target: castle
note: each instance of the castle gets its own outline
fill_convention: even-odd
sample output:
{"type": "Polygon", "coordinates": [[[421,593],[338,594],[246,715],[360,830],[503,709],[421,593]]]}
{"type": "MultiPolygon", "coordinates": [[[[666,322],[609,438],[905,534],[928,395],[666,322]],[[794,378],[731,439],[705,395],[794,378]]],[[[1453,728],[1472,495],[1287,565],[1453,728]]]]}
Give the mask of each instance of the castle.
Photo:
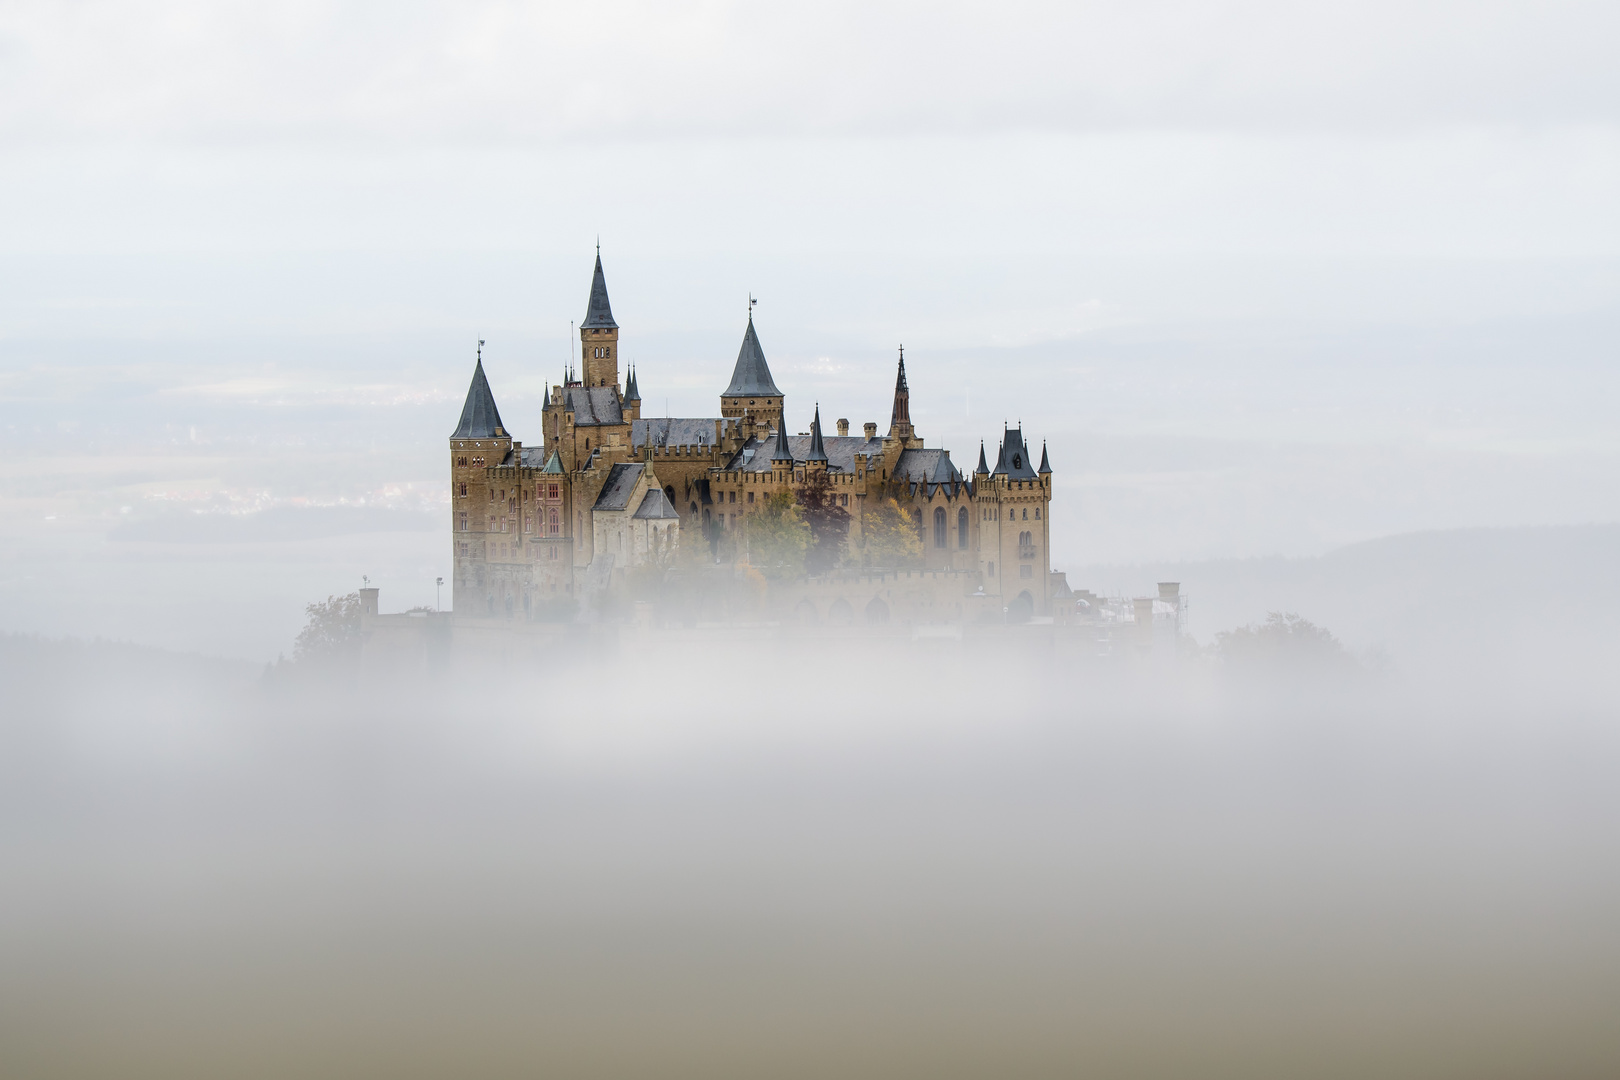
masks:
{"type": "Polygon", "coordinates": [[[620,375],[620,344],[598,249],[581,336],[579,361],[546,396],[535,444],[518,442],[503,421],[479,355],[459,422],[450,437],[455,623],[462,625],[528,621],[583,609],[588,596],[613,593],[633,570],[669,566],[678,551],[703,548],[733,570],[751,559],[751,521],[786,497],[830,507],[842,531],[839,562],[777,588],[780,602],[802,621],[884,622],[917,612],[928,621],[1019,621],[1051,615],[1049,533],[1052,471],[1043,445],[1038,467],[1020,429],[1006,427],[992,468],[982,446],[972,474],[959,470],[946,449],[928,448],[911,423],[904,351],[900,355],[889,428],[881,438],[870,421],[857,436],[841,418],[833,435],[823,434],[818,404],[806,434],[789,435],[785,397],[774,381],[750,312],[730,381],[720,393],[718,417],[644,418],[636,371],[620,375]],[[879,518],[903,521],[919,540],[903,559],[886,559],[874,541],[879,518]],[[897,585],[908,610],[895,612],[897,585]]]}

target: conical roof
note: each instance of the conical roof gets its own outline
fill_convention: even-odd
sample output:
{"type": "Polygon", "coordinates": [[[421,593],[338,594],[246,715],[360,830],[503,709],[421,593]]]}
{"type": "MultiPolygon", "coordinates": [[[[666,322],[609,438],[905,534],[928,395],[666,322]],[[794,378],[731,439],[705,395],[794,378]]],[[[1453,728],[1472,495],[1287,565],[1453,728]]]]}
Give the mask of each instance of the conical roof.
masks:
{"type": "Polygon", "coordinates": [[[599,250],[598,249],[588,303],[587,315],[581,325],[581,329],[617,328],[617,324],[613,319],[599,250]]]}
{"type": "Polygon", "coordinates": [[[780,396],[781,392],[774,383],[752,322],[750,314],[732,379],[722,396],[780,396]]]}
{"type": "Polygon", "coordinates": [[[1034,479],[1037,474],[1028,459],[1028,454],[1022,438],[1021,429],[1006,429],[1005,438],[996,469],[996,473],[1006,475],[1009,479],[1020,480],[1034,479]]]}
{"type": "Polygon", "coordinates": [[[785,420],[779,421],[771,462],[785,461],[791,464],[795,460],[789,443],[785,420]]]}
{"type": "Polygon", "coordinates": [[[633,367],[628,376],[625,397],[625,401],[639,401],[640,397],[639,390],[633,367]]]}
{"type": "Polygon", "coordinates": [[[981,451],[976,473],[981,474],[987,474],[989,471],[986,456],[984,443],[981,439],[981,451]]]}
{"type": "Polygon", "coordinates": [[[471,438],[504,437],[506,433],[481,363],[481,357],[477,362],[458,425],[451,438],[471,438]]]}
{"type": "Polygon", "coordinates": [[[1049,463],[1046,444],[1043,439],[1043,446],[1041,462],[1038,471],[1039,474],[1050,474],[1052,470],[1049,463]]]}
{"type": "Polygon", "coordinates": [[[541,471],[550,474],[560,474],[565,471],[562,465],[558,451],[554,448],[544,464],[541,471]]]}
{"type": "Polygon", "coordinates": [[[821,432],[819,417],[819,404],[817,404],[811,430],[811,444],[805,460],[810,461],[820,461],[824,462],[828,460],[821,432]]]}

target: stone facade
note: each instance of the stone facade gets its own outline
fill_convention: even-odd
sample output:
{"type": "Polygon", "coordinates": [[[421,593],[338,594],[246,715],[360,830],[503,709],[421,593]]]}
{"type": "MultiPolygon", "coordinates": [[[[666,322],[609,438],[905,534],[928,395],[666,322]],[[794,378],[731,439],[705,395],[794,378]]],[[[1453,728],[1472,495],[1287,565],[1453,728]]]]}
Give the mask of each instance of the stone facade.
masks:
{"type": "Polygon", "coordinates": [[[946,449],[928,448],[911,423],[904,353],[899,359],[891,420],[886,436],[871,422],[855,437],[840,419],[837,435],[823,436],[817,408],[809,435],[787,435],[785,395],[774,384],[750,314],[731,381],[720,394],[720,416],[642,419],[638,372],[619,378],[619,340],[598,252],[585,321],[580,325],[580,366],[547,392],[536,445],[518,442],[504,426],[479,357],[459,425],[450,438],[455,614],[457,624],[491,620],[551,621],[583,606],[587,594],[615,589],[629,571],[668,559],[681,545],[705,545],[746,566],[750,520],[775,494],[801,495],[806,485],[824,483],[835,505],[849,514],[847,564],[818,579],[783,584],[776,590],[785,617],[797,610],[806,621],[1022,619],[1052,615],[1049,516],[1053,477],[1044,447],[1037,467],[1021,429],[1005,429],[993,467],[982,447],[972,474],[957,468],[946,449]],[[869,515],[892,498],[921,542],[921,557],[906,566],[884,566],[867,555],[869,515]],[[834,580],[848,581],[850,597],[835,595],[834,580]],[[904,581],[904,601],[890,605],[896,584],[904,581]]]}

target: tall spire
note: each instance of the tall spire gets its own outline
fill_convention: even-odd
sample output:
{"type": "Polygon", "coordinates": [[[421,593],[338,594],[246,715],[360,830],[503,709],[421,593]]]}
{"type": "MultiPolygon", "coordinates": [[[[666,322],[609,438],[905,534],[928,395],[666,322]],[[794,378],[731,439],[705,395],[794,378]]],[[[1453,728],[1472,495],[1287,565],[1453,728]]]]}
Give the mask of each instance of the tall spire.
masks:
{"type": "Polygon", "coordinates": [[[640,401],[640,396],[634,368],[629,371],[624,399],[627,401],[640,401]]]}
{"type": "Polygon", "coordinates": [[[613,320],[600,254],[599,242],[589,297],[586,319],[580,324],[582,329],[617,329],[617,323],[613,320]]]}
{"type": "Polygon", "coordinates": [[[817,403],[811,430],[811,445],[805,461],[817,461],[824,462],[828,460],[824,446],[819,418],[819,403],[817,403]]]}
{"type": "Polygon", "coordinates": [[[976,471],[977,474],[988,474],[989,470],[986,457],[984,440],[981,440],[981,445],[979,461],[976,471]]]}
{"type": "Polygon", "coordinates": [[[1049,463],[1046,444],[1045,440],[1043,440],[1043,446],[1041,462],[1038,470],[1038,474],[1050,474],[1052,470],[1049,463]]]}
{"type": "Polygon", "coordinates": [[[895,389],[889,437],[909,440],[913,435],[909,414],[909,392],[904,363],[903,344],[900,349],[897,379],[895,389]]]}
{"type": "Polygon", "coordinates": [[[787,435],[785,420],[778,422],[777,434],[771,460],[773,464],[777,462],[784,461],[791,465],[794,459],[787,435]]]}
{"type": "Polygon", "coordinates": [[[481,363],[481,340],[480,351],[459,422],[451,438],[477,438],[506,437],[507,433],[500,416],[481,363]]]}
{"type": "Polygon", "coordinates": [[[723,397],[777,397],[782,395],[774,382],[753,324],[750,311],[744,337],[730,384],[722,393],[723,397]]]}

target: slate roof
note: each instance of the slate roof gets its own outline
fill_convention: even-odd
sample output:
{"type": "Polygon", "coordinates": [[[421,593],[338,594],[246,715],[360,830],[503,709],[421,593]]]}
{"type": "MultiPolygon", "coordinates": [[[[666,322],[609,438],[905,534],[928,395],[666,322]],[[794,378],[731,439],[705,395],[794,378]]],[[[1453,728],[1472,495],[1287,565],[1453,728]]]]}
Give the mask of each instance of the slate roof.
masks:
{"type": "Polygon", "coordinates": [[[564,472],[558,453],[555,449],[549,451],[543,446],[523,447],[520,463],[525,468],[540,468],[542,472],[559,474],[564,472]]]}
{"type": "MultiPolygon", "coordinates": [[[[647,444],[649,440],[654,447],[712,445],[715,440],[715,418],[648,418],[631,421],[631,444],[633,449],[647,444]]],[[[737,424],[737,419],[724,417],[721,421],[722,434],[737,424]]]]}
{"type": "Polygon", "coordinates": [[[806,461],[824,461],[828,460],[824,445],[819,417],[819,404],[817,404],[811,428],[811,443],[806,457],[806,461]]]}
{"type": "Polygon", "coordinates": [[[594,387],[572,386],[564,389],[563,396],[565,407],[574,413],[576,426],[618,425],[623,422],[622,407],[615,387],[594,387]]]}
{"type": "Polygon", "coordinates": [[[586,318],[581,324],[581,329],[604,328],[616,329],[618,324],[614,321],[610,305],[599,251],[597,252],[586,318]]]}
{"type": "Polygon", "coordinates": [[[902,451],[897,460],[894,471],[894,478],[915,482],[924,481],[935,484],[961,481],[963,477],[950,460],[945,450],[936,448],[932,449],[909,449],[902,451]]]}
{"type": "Polygon", "coordinates": [[[1029,458],[1029,454],[1022,437],[1021,429],[1006,429],[1003,442],[995,470],[995,474],[1002,474],[1013,480],[1029,480],[1037,478],[1037,473],[1029,458]]]}
{"type": "Polygon", "coordinates": [[[644,463],[620,463],[613,466],[592,510],[619,511],[627,509],[630,497],[645,468],[644,463]]]}
{"type": "Polygon", "coordinates": [[[632,518],[657,520],[678,519],[678,514],[669,503],[663,491],[656,487],[650,487],[632,518]]]}
{"type": "Polygon", "coordinates": [[[752,322],[751,313],[730,384],[723,392],[723,396],[781,396],[781,392],[774,383],[752,322]]]}
{"type": "Polygon", "coordinates": [[[1043,445],[1041,462],[1038,471],[1039,474],[1050,474],[1052,470],[1049,462],[1046,445],[1043,440],[1043,445]]]}
{"type": "Polygon", "coordinates": [[[475,364],[475,369],[457,428],[452,434],[451,438],[483,438],[507,435],[482,366],[481,359],[475,364]]]}
{"type": "MultiPolygon", "coordinates": [[[[869,440],[861,436],[825,436],[823,440],[823,448],[827,458],[829,471],[855,472],[854,456],[858,453],[867,453],[870,462],[877,460],[881,453],[883,440],[879,438],[869,440]]],[[[772,470],[771,460],[779,451],[774,450],[780,440],[776,438],[767,439],[751,438],[724,468],[728,470],[750,472],[768,472],[772,470]]],[[[797,462],[808,460],[813,436],[786,436],[789,451],[797,462]]]]}
{"type": "Polygon", "coordinates": [[[986,457],[984,444],[981,439],[981,447],[978,465],[977,464],[976,474],[987,474],[989,471],[986,457]]]}
{"type": "Polygon", "coordinates": [[[624,396],[624,401],[640,401],[640,396],[634,368],[631,368],[627,380],[627,384],[624,396]]]}

